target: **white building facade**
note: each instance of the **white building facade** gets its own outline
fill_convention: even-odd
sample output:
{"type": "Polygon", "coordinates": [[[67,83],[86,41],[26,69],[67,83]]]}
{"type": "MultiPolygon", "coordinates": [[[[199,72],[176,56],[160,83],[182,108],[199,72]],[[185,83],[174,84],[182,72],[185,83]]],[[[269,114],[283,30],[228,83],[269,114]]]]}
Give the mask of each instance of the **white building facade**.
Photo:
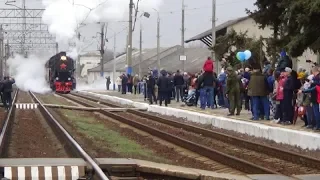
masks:
{"type": "Polygon", "coordinates": [[[101,57],[100,53],[86,53],[88,54],[81,55],[80,58],[80,66],[85,66],[82,69],[81,73],[81,77],[85,77],[88,76],[88,69],[91,69],[98,66],[100,63],[101,57]]]}

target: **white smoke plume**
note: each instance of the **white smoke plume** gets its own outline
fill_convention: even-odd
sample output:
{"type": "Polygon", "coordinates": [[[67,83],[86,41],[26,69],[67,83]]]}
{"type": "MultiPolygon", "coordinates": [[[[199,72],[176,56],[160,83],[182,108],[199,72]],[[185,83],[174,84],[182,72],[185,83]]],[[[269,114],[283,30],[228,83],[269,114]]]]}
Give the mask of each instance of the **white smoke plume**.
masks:
{"type": "MultiPolygon", "coordinates": [[[[100,78],[96,80],[92,83],[89,85],[82,82],[77,83],[77,85],[76,90],[80,91],[99,90],[106,90],[106,79],[105,79],[101,77],[102,78],[100,78]]],[[[109,88],[111,89],[113,88],[113,84],[112,81],[109,88]]]]}
{"type": "Polygon", "coordinates": [[[30,91],[38,93],[43,93],[50,92],[51,90],[48,83],[46,82],[46,78],[45,78],[47,73],[46,70],[45,65],[46,61],[50,58],[41,58],[34,55],[29,55],[28,59],[23,57],[24,56],[19,55],[15,55],[15,57],[7,60],[7,64],[8,64],[11,76],[14,77],[15,81],[16,84],[19,89],[25,91],[30,91]]]}
{"type": "MultiPolygon", "coordinates": [[[[42,0],[45,10],[43,14],[42,19],[45,24],[49,25],[49,32],[55,35],[57,39],[57,42],[62,42],[66,43],[70,39],[74,37],[79,24],[83,23],[106,22],[109,20],[127,20],[128,16],[127,14],[129,7],[129,0],[42,0]]],[[[158,10],[161,5],[163,0],[140,0],[139,5],[139,11],[143,12],[146,11],[153,11],[153,8],[158,10]]],[[[135,4],[138,0],[134,0],[135,4]]]]}

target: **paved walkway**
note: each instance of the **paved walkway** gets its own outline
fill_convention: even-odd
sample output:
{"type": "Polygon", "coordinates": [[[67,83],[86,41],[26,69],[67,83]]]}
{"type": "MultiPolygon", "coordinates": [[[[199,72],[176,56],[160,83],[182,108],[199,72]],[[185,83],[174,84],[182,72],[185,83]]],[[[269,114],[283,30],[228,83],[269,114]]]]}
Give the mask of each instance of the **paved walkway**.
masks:
{"type": "MultiPolygon", "coordinates": [[[[242,111],[240,116],[228,117],[227,117],[228,111],[229,110],[221,108],[215,109],[210,109],[202,110],[198,107],[190,107],[186,106],[182,103],[178,103],[175,101],[171,101],[171,105],[167,105],[170,107],[182,109],[190,111],[197,112],[210,115],[226,117],[229,118],[238,120],[254,122],[271,126],[277,127],[281,127],[291,129],[306,131],[310,132],[314,132],[314,131],[307,129],[303,127],[304,123],[302,120],[298,119],[295,125],[286,125],[286,126],[274,123],[270,121],[264,120],[255,121],[249,120],[252,116],[251,112],[246,110],[242,111]]],[[[118,92],[110,91],[89,91],[100,94],[105,94],[118,97],[132,100],[138,102],[145,102],[143,96],[144,95],[140,95],[126,94],[124,95],[118,92]]]]}

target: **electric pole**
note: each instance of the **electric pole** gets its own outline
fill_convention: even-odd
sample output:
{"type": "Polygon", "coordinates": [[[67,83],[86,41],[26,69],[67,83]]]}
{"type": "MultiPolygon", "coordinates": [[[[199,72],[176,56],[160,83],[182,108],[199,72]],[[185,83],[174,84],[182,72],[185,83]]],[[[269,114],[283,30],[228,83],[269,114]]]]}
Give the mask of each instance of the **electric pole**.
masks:
{"type": "Polygon", "coordinates": [[[132,74],[132,37],[133,39],[132,35],[133,33],[132,30],[133,32],[132,25],[132,19],[133,7],[134,5],[133,0],[130,0],[129,7],[129,31],[128,35],[127,52],[127,74],[133,75],[132,74]]]}
{"type": "Polygon", "coordinates": [[[158,10],[157,13],[157,17],[158,15],[157,20],[157,68],[160,73],[161,62],[160,61],[160,16],[158,10]]]}
{"type": "MultiPolygon", "coordinates": [[[[182,0],[182,20],[181,35],[181,40],[182,54],[180,55],[184,56],[185,54],[185,48],[184,43],[185,45],[184,41],[185,37],[184,38],[185,34],[185,9],[184,0],[182,0]]],[[[183,71],[185,71],[185,60],[182,60],[183,71]]]]}
{"type": "Polygon", "coordinates": [[[7,60],[8,60],[10,56],[10,52],[9,41],[8,39],[6,45],[5,43],[5,48],[4,52],[5,56],[4,54],[4,59],[3,68],[4,66],[3,72],[3,76],[9,75],[9,73],[7,71],[7,60]]]}
{"type": "Polygon", "coordinates": [[[55,45],[56,52],[58,55],[59,51],[59,47],[57,42],[55,45]]]}
{"type": "MultiPolygon", "coordinates": [[[[79,43],[75,43],[75,48],[76,48],[78,52],[76,53],[78,54],[76,64],[76,72],[77,78],[79,78],[80,80],[81,75],[80,66],[81,68],[80,64],[80,47],[78,47],[79,49],[77,49],[77,45],[79,43]]],[[[77,34],[77,38],[80,43],[81,37],[81,35],[79,31],[77,34]]]]}
{"type": "Polygon", "coordinates": [[[140,34],[139,49],[139,76],[141,79],[142,75],[141,64],[143,60],[142,53],[142,24],[140,21],[140,34]]]}
{"type": "Polygon", "coordinates": [[[3,50],[3,44],[4,38],[2,25],[0,25],[0,59],[1,57],[0,62],[0,66],[1,78],[2,80],[4,72],[3,69],[4,69],[3,66],[4,63],[3,58],[3,53],[4,55],[3,50]]]}
{"type": "Polygon", "coordinates": [[[22,24],[23,29],[22,38],[22,45],[21,43],[22,49],[22,54],[24,54],[26,58],[27,55],[25,49],[26,32],[26,11],[25,0],[23,0],[22,3],[22,7],[23,9],[22,14],[23,20],[22,18],[23,22],[23,26],[22,24]]]}
{"type": "Polygon", "coordinates": [[[113,58],[113,90],[117,89],[116,88],[116,35],[118,34],[114,33],[114,43],[113,58]]]}
{"type": "Polygon", "coordinates": [[[216,42],[216,24],[215,26],[216,20],[216,0],[212,0],[212,50],[211,52],[212,60],[216,62],[215,65],[216,73],[218,73],[219,68],[218,66],[218,62],[220,61],[216,60],[215,55],[214,49],[216,42]]]}
{"type": "Polygon", "coordinates": [[[104,33],[105,23],[103,23],[101,27],[101,34],[100,32],[101,38],[100,53],[101,54],[100,63],[100,68],[101,66],[100,72],[100,76],[103,77],[104,75],[104,66],[103,62],[104,54],[104,43],[105,45],[104,40],[104,33]]]}

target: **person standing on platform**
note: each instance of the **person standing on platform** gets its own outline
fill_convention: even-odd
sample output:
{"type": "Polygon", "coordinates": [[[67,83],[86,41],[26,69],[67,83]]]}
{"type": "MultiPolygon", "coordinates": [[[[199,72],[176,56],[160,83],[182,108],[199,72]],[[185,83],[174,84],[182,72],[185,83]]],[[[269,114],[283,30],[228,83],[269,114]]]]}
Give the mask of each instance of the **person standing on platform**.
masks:
{"type": "Polygon", "coordinates": [[[118,76],[116,80],[116,83],[118,88],[118,92],[122,91],[121,90],[122,82],[122,77],[120,76],[118,76]]]}
{"type": "Polygon", "coordinates": [[[270,120],[270,103],[268,97],[269,91],[272,92],[272,88],[269,88],[267,78],[262,73],[260,69],[253,69],[253,71],[251,75],[250,81],[248,85],[248,96],[250,96],[252,101],[252,104],[253,120],[259,120],[259,116],[261,115],[261,110],[259,109],[260,105],[263,107],[262,109],[264,113],[266,120],[270,120]]]}
{"type": "Polygon", "coordinates": [[[214,74],[209,72],[205,72],[199,77],[198,81],[198,85],[202,88],[200,88],[200,99],[201,109],[203,109],[204,110],[206,106],[213,109],[214,107],[213,99],[214,97],[214,91],[215,79],[213,75],[214,74]]]}
{"type": "Polygon", "coordinates": [[[106,88],[108,91],[111,83],[111,81],[110,76],[109,76],[107,77],[106,78],[106,88]]]}
{"type": "Polygon", "coordinates": [[[136,74],[133,79],[134,95],[135,94],[136,96],[138,89],[138,84],[140,80],[139,81],[139,77],[138,74],[136,74]]]}
{"type": "Polygon", "coordinates": [[[12,85],[16,82],[15,81],[13,78],[6,77],[4,78],[3,87],[3,94],[4,102],[5,100],[4,106],[7,110],[11,107],[12,103],[12,96],[11,94],[13,91],[12,85]]]}
{"type": "Polygon", "coordinates": [[[147,80],[146,78],[147,91],[147,95],[149,96],[147,96],[149,99],[149,103],[152,104],[153,104],[153,99],[157,105],[157,99],[155,95],[155,89],[156,81],[154,77],[151,72],[148,75],[147,80]]]}
{"type": "Polygon", "coordinates": [[[164,101],[166,106],[168,105],[169,99],[170,97],[168,96],[171,89],[170,84],[170,80],[167,76],[167,72],[164,70],[163,70],[160,72],[162,76],[160,76],[157,83],[158,87],[158,95],[159,105],[162,106],[162,101],[164,101]]]}
{"type": "Polygon", "coordinates": [[[171,73],[168,73],[169,84],[169,88],[170,88],[168,92],[168,104],[170,104],[172,99],[175,99],[174,82],[173,77],[171,73]]]}
{"type": "Polygon", "coordinates": [[[122,85],[122,94],[126,94],[127,90],[127,85],[128,79],[126,75],[124,73],[122,76],[121,87],[122,85]]]}
{"type": "Polygon", "coordinates": [[[184,79],[179,70],[177,70],[177,72],[174,77],[174,84],[176,92],[177,103],[178,101],[179,103],[180,97],[182,101],[183,97],[183,91],[184,83],[185,85],[184,79]]]}
{"type": "Polygon", "coordinates": [[[240,115],[241,110],[241,106],[240,87],[240,81],[237,75],[233,69],[232,67],[228,67],[227,70],[228,77],[227,78],[226,92],[226,96],[229,100],[230,107],[228,116],[233,116],[235,113],[236,108],[237,110],[237,111],[236,115],[240,115]]]}

